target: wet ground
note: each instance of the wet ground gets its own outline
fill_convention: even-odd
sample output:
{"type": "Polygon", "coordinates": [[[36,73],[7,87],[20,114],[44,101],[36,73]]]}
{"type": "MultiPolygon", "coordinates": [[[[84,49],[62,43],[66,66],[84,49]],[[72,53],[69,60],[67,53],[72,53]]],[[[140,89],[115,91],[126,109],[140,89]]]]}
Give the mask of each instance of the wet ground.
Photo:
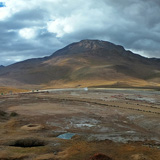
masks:
{"type": "Polygon", "coordinates": [[[148,90],[98,89],[85,89],[49,90],[41,92],[1,96],[0,101],[0,159],[37,159],[60,159],[70,160],[74,159],[81,160],[87,160],[96,153],[103,153],[115,160],[160,160],[160,95],[158,91],[148,90]]]}

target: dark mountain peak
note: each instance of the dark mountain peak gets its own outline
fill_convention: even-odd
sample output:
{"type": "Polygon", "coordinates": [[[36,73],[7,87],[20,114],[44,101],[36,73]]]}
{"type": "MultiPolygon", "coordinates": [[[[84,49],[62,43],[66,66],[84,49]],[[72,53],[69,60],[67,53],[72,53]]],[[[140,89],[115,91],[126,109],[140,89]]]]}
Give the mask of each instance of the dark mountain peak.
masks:
{"type": "Polygon", "coordinates": [[[6,66],[0,65],[0,71],[2,71],[5,67],[6,66]]]}
{"type": "Polygon", "coordinates": [[[5,67],[2,65],[0,65],[0,69],[3,68],[5,67]]]}
{"type": "Polygon", "coordinates": [[[89,52],[96,51],[102,49],[100,50],[110,51],[124,52],[125,52],[125,50],[122,46],[113,44],[113,43],[106,41],[98,40],[94,40],[84,39],[86,40],[82,40],[79,42],[73,43],[65,47],[60,50],[56,51],[52,56],[56,56],[72,54],[84,53],[89,52]]]}
{"type": "Polygon", "coordinates": [[[85,47],[86,48],[93,49],[97,49],[102,48],[110,50],[115,49],[119,49],[124,51],[124,48],[122,46],[113,44],[113,43],[107,41],[97,40],[93,40],[85,39],[87,40],[83,40],[78,43],[79,45],[85,47]]]}
{"type": "Polygon", "coordinates": [[[94,49],[92,50],[96,49],[103,48],[107,46],[112,46],[113,44],[109,42],[102,41],[98,40],[90,40],[86,39],[88,40],[83,40],[78,43],[78,46],[83,47],[89,49],[94,49]]]}
{"type": "Polygon", "coordinates": [[[94,45],[98,46],[111,45],[116,45],[112,43],[107,41],[99,40],[95,40],[86,39],[82,40],[79,42],[76,43],[86,46],[84,45],[94,45]]]}

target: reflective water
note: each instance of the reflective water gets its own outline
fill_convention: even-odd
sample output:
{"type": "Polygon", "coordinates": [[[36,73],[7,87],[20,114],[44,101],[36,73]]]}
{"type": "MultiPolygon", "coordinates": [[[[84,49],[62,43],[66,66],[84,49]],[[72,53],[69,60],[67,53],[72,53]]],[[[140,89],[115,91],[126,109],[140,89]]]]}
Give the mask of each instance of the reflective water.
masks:
{"type": "Polygon", "coordinates": [[[58,138],[63,139],[70,139],[75,135],[77,134],[74,133],[66,133],[59,135],[58,138]]]}

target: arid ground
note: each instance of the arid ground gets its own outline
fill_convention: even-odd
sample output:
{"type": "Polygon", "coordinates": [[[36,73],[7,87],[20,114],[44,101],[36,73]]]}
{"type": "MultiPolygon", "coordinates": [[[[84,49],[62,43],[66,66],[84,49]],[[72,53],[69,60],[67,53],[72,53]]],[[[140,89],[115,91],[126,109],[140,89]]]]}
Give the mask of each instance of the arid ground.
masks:
{"type": "MultiPolygon", "coordinates": [[[[40,92],[36,92],[1,95],[0,98],[0,160],[92,160],[95,154],[103,154],[109,157],[113,160],[160,160],[160,92],[152,90],[110,89],[85,89],[51,90],[40,92]]],[[[103,160],[103,156],[100,158],[103,160]]]]}

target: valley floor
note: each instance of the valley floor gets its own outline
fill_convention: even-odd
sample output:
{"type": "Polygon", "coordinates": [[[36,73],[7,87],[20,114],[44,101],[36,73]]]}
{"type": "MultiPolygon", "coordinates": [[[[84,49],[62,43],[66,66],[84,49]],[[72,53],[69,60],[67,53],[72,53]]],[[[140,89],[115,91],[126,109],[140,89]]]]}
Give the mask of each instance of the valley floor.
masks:
{"type": "Polygon", "coordinates": [[[158,91],[149,90],[109,89],[85,89],[48,90],[39,92],[8,95],[0,95],[0,160],[93,160],[92,156],[99,153],[107,156],[114,160],[160,160],[160,95],[158,91]]]}

